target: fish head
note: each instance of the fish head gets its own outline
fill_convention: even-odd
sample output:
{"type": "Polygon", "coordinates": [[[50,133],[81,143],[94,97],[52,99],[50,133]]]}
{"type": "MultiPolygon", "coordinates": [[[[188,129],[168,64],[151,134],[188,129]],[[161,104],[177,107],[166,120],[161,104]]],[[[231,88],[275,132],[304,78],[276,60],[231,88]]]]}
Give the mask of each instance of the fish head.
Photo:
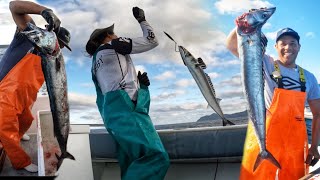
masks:
{"type": "Polygon", "coordinates": [[[53,31],[49,31],[45,29],[40,28],[35,25],[31,23],[27,23],[27,27],[28,26],[30,30],[28,31],[23,31],[22,34],[24,34],[31,43],[41,52],[45,54],[53,54],[56,52],[60,51],[58,40],[55,33],[53,31]]]}
{"type": "Polygon", "coordinates": [[[262,27],[273,14],[275,12],[276,8],[274,7],[272,8],[267,8],[253,9],[246,13],[236,19],[236,24],[238,28],[238,31],[243,34],[250,34],[256,32],[256,30],[261,29],[262,27]]]}
{"type": "Polygon", "coordinates": [[[182,46],[178,46],[180,54],[182,58],[185,65],[188,66],[197,64],[197,61],[189,51],[182,46]]]}

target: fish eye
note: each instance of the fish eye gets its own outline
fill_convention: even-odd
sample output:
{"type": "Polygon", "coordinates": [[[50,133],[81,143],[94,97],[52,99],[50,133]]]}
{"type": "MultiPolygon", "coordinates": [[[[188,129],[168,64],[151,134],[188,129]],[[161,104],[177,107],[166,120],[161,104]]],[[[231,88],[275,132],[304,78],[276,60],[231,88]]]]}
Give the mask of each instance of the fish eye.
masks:
{"type": "Polygon", "coordinates": [[[267,16],[264,14],[262,14],[262,18],[266,18],[267,16]]]}
{"type": "Polygon", "coordinates": [[[39,38],[37,37],[35,37],[34,40],[36,43],[39,42],[39,38]]]}

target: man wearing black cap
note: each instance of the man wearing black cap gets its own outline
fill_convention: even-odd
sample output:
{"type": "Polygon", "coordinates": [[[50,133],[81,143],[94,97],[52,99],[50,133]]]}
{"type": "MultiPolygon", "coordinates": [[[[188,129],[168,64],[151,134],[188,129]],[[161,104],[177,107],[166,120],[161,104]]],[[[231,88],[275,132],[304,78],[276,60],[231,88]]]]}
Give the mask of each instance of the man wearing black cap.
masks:
{"type": "Polygon", "coordinates": [[[117,147],[119,164],[121,169],[121,179],[126,180],[136,179],[143,180],[163,180],[169,166],[169,158],[156,131],[148,114],[149,113],[150,97],[148,89],[150,83],[146,73],[137,73],[131,59],[130,54],[141,53],[155,48],[158,44],[158,42],[152,28],[146,20],[142,9],[135,7],[133,9],[133,15],[139,23],[143,32],[143,37],[135,38],[131,38],[117,37],[114,32],[114,25],[104,28],[94,30],[90,37],[86,46],[87,52],[93,57],[92,70],[92,78],[96,87],[97,97],[97,104],[105,125],[108,131],[116,142],[118,146],[117,147]]]}
{"type": "Polygon", "coordinates": [[[30,158],[20,146],[20,139],[30,126],[33,119],[31,112],[32,105],[36,99],[37,93],[44,81],[44,77],[41,68],[41,58],[37,55],[29,51],[34,47],[21,32],[30,30],[27,26],[27,22],[35,23],[29,15],[30,14],[39,14],[48,22],[47,29],[56,32],[59,42],[60,48],[66,47],[71,51],[69,44],[70,38],[70,34],[67,29],[60,27],[60,21],[52,10],[35,3],[26,1],[11,1],[9,6],[13,19],[17,26],[15,34],[12,41],[7,49],[0,62],[0,142],[3,145],[4,149],[10,160],[12,165],[16,169],[24,169],[30,172],[37,172],[37,166],[31,162],[30,158]]]}
{"type": "MultiPolygon", "coordinates": [[[[244,162],[246,166],[241,166],[240,177],[246,177],[246,179],[298,179],[304,176],[308,171],[308,165],[314,165],[320,157],[317,147],[319,142],[320,120],[320,92],[317,81],[314,75],[296,64],[296,59],[301,47],[300,42],[300,37],[297,32],[290,28],[283,28],[277,34],[275,48],[278,54],[277,60],[265,54],[263,60],[263,65],[265,86],[264,91],[265,100],[267,111],[266,144],[267,148],[280,164],[281,169],[277,169],[272,163],[263,162],[254,173],[252,169],[244,168],[253,165],[258,153],[254,150],[253,142],[248,142],[249,144],[245,149],[246,157],[252,156],[253,160],[247,157],[244,162]],[[312,130],[313,128],[311,148],[307,148],[308,143],[307,138],[306,126],[304,120],[304,106],[307,101],[313,114],[312,130]],[[250,152],[249,156],[246,152],[250,152]]],[[[229,35],[226,43],[227,47],[235,56],[239,57],[237,43],[236,28],[229,35]]]]}

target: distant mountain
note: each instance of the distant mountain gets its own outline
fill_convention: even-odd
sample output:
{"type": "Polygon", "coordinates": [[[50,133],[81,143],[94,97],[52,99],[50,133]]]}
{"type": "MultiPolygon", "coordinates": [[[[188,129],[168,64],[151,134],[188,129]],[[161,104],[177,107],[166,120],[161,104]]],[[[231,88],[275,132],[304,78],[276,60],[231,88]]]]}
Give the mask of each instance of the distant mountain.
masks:
{"type": "MultiPolygon", "coordinates": [[[[244,111],[231,114],[225,114],[225,117],[230,120],[235,120],[240,119],[238,120],[248,119],[248,115],[247,110],[244,111]]],[[[201,117],[197,122],[201,122],[212,121],[221,120],[220,116],[215,113],[213,113],[213,114],[201,117]]]]}

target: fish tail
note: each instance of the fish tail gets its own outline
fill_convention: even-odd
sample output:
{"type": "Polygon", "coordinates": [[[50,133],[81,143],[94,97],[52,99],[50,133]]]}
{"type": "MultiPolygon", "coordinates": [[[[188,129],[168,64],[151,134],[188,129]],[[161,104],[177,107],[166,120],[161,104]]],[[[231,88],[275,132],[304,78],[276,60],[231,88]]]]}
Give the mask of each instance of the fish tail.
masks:
{"type": "Polygon", "coordinates": [[[59,156],[56,154],[55,154],[57,159],[58,159],[57,167],[57,171],[59,169],[64,159],[66,158],[70,159],[75,160],[74,156],[68,152],[63,153],[61,156],[59,156]]]}
{"type": "Polygon", "coordinates": [[[269,161],[273,164],[280,169],[281,169],[281,167],[279,163],[274,157],[268,150],[266,150],[261,152],[260,151],[259,155],[258,155],[254,165],[253,172],[257,169],[257,167],[261,164],[264,159],[268,160],[269,161]]]}
{"type": "Polygon", "coordinates": [[[236,125],[234,123],[229,120],[225,118],[222,118],[223,122],[223,126],[226,126],[227,124],[232,125],[236,125]]]}

